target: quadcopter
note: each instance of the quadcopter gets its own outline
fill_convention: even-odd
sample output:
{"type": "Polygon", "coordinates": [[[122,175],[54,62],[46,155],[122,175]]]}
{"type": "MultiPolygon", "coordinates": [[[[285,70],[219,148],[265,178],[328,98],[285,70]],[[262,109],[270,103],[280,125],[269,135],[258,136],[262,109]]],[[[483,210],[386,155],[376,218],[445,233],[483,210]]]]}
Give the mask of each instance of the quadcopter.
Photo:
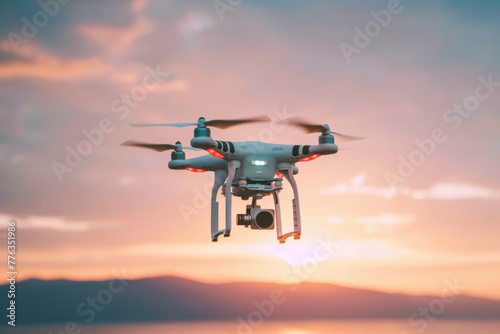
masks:
{"type": "Polygon", "coordinates": [[[168,126],[179,127],[196,126],[190,147],[184,147],[179,141],[175,144],[152,144],[133,141],[125,141],[122,145],[146,148],[161,152],[173,150],[168,167],[174,170],[185,170],[197,173],[211,171],[216,175],[211,195],[211,240],[216,243],[219,236],[229,237],[231,232],[231,209],[233,196],[246,200],[251,199],[251,204],[246,206],[246,213],[237,215],[237,224],[256,230],[272,230],[276,226],[278,242],[283,243],[291,236],[299,240],[302,233],[298,187],[294,176],[300,171],[294,164],[313,160],[323,155],[337,154],[338,150],[333,134],[348,140],[355,140],[360,138],[332,132],[327,124],[321,125],[310,124],[297,118],[287,119],[284,123],[299,127],[309,133],[320,133],[317,145],[292,145],[268,143],[256,141],[235,142],[214,140],[211,136],[211,127],[225,129],[246,123],[269,122],[268,118],[264,117],[230,120],[206,120],[201,116],[196,123],[150,123],[142,124],[134,123],[129,125],[136,127],[168,126]],[[283,177],[289,182],[293,191],[293,232],[282,234],[282,228],[279,194],[283,187],[283,177]],[[225,196],[225,229],[219,229],[219,203],[216,196],[222,186],[222,196],[225,196]],[[257,205],[258,200],[272,195],[274,202],[274,209],[264,209],[257,205]],[[198,150],[205,150],[208,155],[187,159],[183,149],[198,150]]]}

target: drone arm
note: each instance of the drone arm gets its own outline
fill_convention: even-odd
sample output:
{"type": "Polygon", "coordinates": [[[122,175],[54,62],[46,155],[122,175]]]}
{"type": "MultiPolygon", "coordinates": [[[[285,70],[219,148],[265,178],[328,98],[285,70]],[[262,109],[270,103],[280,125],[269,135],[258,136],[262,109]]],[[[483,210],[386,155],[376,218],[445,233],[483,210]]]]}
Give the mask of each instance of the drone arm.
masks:
{"type": "Polygon", "coordinates": [[[334,154],[338,152],[338,147],[336,144],[330,143],[323,143],[325,144],[314,145],[310,146],[310,154],[314,154],[327,155],[334,154]]]}
{"type": "Polygon", "coordinates": [[[191,146],[195,148],[203,149],[207,150],[208,149],[216,149],[217,147],[217,143],[213,138],[205,136],[199,136],[201,137],[196,137],[192,138],[191,142],[191,146]]]}

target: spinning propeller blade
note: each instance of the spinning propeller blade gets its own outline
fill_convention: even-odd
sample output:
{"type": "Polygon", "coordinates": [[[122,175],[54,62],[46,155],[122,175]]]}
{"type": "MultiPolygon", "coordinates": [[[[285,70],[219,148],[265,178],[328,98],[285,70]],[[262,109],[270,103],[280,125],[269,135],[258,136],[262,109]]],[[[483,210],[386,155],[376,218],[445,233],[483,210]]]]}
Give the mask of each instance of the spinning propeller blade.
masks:
{"type": "Polygon", "coordinates": [[[199,123],[130,123],[131,126],[136,127],[145,127],[164,126],[184,127],[192,125],[196,125],[199,123]]]}
{"type": "Polygon", "coordinates": [[[330,127],[326,124],[323,125],[319,124],[313,124],[296,117],[282,121],[282,123],[293,125],[298,127],[302,129],[307,133],[328,133],[337,135],[344,139],[349,141],[365,139],[365,137],[351,136],[336,132],[330,131],[330,127]]]}
{"type": "Polygon", "coordinates": [[[178,145],[166,144],[152,144],[139,142],[131,140],[130,140],[120,144],[123,146],[132,146],[146,148],[154,150],[158,152],[164,152],[164,151],[176,149],[178,147],[183,149],[187,149],[200,151],[201,149],[190,147],[181,146],[180,143],[178,145]]]}
{"type": "Polygon", "coordinates": [[[265,122],[269,122],[270,120],[269,118],[262,116],[257,117],[244,119],[224,120],[215,120],[207,121],[204,123],[208,126],[217,127],[215,128],[225,129],[238,125],[248,123],[265,122]]]}
{"type": "Polygon", "coordinates": [[[197,123],[132,123],[129,125],[136,127],[166,126],[183,127],[194,125],[202,127],[210,126],[222,129],[226,129],[234,126],[247,123],[262,122],[269,122],[270,120],[269,118],[263,116],[251,118],[241,119],[226,120],[222,119],[206,121],[202,116],[197,123]]]}
{"type": "Polygon", "coordinates": [[[331,134],[334,134],[339,136],[345,140],[348,141],[353,141],[366,139],[366,137],[362,137],[354,136],[347,135],[332,131],[331,134]]]}
{"type": "Polygon", "coordinates": [[[281,122],[292,125],[298,127],[302,128],[305,132],[310,134],[311,133],[330,131],[330,129],[325,127],[324,125],[320,125],[312,124],[301,119],[297,117],[287,119],[281,122]]]}

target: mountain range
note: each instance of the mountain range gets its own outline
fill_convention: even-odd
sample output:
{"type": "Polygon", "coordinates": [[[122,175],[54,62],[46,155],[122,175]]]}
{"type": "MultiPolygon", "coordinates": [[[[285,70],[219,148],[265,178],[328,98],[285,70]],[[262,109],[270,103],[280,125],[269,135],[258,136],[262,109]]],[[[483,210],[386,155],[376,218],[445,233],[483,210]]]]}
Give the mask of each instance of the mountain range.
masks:
{"type": "MultiPolygon", "coordinates": [[[[245,321],[252,318],[287,319],[307,320],[312,319],[391,318],[411,319],[415,321],[424,318],[424,311],[429,316],[437,318],[474,319],[500,319],[500,301],[474,297],[461,294],[454,296],[451,288],[444,296],[417,296],[398,293],[391,293],[346,287],[328,284],[304,283],[297,285],[283,285],[268,283],[239,283],[209,284],[171,276],[132,280],[96,281],[45,280],[31,279],[16,284],[16,321],[18,325],[66,323],[73,320],[76,324],[101,323],[228,320],[241,318],[245,321]]],[[[9,285],[2,285],[0,289],[0,296],[7,296],[9,285]]],[[[1,308],[8,307],[7,298],[2,298],[1,308]]]]}

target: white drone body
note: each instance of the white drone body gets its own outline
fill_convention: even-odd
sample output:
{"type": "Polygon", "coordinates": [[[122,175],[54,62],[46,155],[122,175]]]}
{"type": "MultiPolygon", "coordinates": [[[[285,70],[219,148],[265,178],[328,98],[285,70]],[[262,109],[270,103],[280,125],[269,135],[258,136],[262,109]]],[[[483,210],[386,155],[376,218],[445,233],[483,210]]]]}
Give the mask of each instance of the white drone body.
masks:
{"type": "Polygon", "coordinates": [[[256,141],[234,142],[213,140],[208,126],[223,128],[250,122],[262,122],[268,120],[261,118],[256,118],[240,120],[222,120],[206,121],[201,117],[197,123],[151,124],[131,124],[135,126],[173,126],[182,127],[190,125],[196,125],[194,137],[191,141],[191,147],[183,147],[179,141],[175,145],[163,144],[147,144],[128,140],[124,145],[142,147],[152,149],[160,152],[173,149],[172,158],[168,165],[169,169],[197,172],[214,171],[215,177],[211,200],[211,238],[215,243],[220,235],[230,237],[231,227],[231,209],[233,196],[239,197],[244,200],[252,199],[252,204],[247,206],[246,214],[237,214],[237,224],[259,230],[267,230],[276,228],[278,241],[283,244],[287,238],[292,236],[296,239],[300,239],[301,233],[301,223],[298,187],[294,175],[299,173],[295,163],[303,161],[309,161],[324,155],[334,154],[338,152],[338,147],[334,142],[334,134],[350,139],[360,139],[331,132],[328,125],[314,125],[300,121],[286,122],[301,127],[310,133],[321,132],[318,145],[286,145],[260,142],[256,141]],[[282,189],[283,177],[289,182],[292,188],[294,197],[292,201],[294,230],[288,233],[282,233],[282,227],[279,194],[282,189]],[[217,200],[217,193],[222,186],[222,193],[225,197],[225,225],[224,229],[219,229],[219,204],[217,200]],[[206,150],[210,155],[186,159],[182,148],[206,150]],[[257,201],[268,195],[273,195],[274,203],[274,209],[262,209],[257,205],[257,201]]]}

